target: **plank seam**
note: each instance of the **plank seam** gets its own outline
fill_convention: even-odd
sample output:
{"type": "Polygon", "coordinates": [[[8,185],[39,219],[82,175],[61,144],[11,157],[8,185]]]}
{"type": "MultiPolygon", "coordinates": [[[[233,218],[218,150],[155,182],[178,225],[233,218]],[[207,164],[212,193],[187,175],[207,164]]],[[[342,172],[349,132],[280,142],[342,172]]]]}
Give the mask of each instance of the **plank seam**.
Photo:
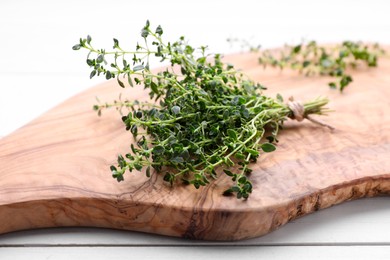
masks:
{"type": "Polygon", "coordinates": [[[360,242],[344,242],[342,243],[300,243],[280,244],[276,243],[264,244],[184,244],[180,245],[164,244],[133,244],[135,245],[127,244],[23,244],[8,244],[0,245],[0,248],[34,248],[41,247],[54,248],[89,247],[132,247],[147,248],[151,247],[166,248],[173,247],[171,248],[180,247],[381,247],[386,246],[390,247],[390,242],[360,242]]]}

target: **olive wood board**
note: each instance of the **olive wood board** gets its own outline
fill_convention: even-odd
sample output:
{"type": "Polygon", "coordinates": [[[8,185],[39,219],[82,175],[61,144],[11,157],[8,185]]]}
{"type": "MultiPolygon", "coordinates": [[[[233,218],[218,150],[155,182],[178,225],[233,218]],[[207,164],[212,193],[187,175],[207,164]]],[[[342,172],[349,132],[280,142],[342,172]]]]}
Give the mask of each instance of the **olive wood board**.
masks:
{"type": "Polygon", "coordinates": [[[305,120],[301,122],[287,121],[280,133],[276,152],[261,155],[250,177],[255,189],[247,201],[220,195],[231,183],[230,178],[222,174],[208,186],[198,189],[178,183],[172,187],[163,181],[161,174],[153,172],[149,179],[144,172],[126,173],[125,181],[118,183],[111,175],[109,166],[116,163],[117,154],[126,154],[134,139],[124,128],[120,115],[114,110],[103,111],[102,117],[98,117],[91,107],[96,103],[95,96],[104,102],[117,99],[121,90],[129,99],[147,99],[147,93],[140,87],[121,89],[113,79],[77,95],[52,109],[33,121],[0,140],[0,234],[20,230],[50,227],[102,227],[146,232],[188,238],[225,241],[246,239],[267,234],[294,219],[348,200],[390,193],[390,115],[390,58],[381,58],[378,68],[358,68],[352,72],[354,81],[341,93],[326,86],[331,78],[321,76],[305,77],[294,71],[268,68],[264,70],[257,62],[257,53],[242,53],[228,56],[225,59],[268,88],[266,95],[274,96],[279,92],[285,97],[294,96],[295,100],[307,100],[322,96],[331,99],[329,106],[334,111],[327,117],[320,118],[337,129],[333,131],[305,120]]]}

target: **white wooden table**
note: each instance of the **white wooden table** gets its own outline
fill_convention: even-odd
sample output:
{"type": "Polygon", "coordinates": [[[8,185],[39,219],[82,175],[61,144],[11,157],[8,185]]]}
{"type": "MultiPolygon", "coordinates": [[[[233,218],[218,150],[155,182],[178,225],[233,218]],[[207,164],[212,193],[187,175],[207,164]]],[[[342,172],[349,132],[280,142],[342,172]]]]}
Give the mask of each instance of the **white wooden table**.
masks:
{"type": "MultiPolygon", "coordinates": [[[[0,1],[0,136],[5,136],[65,99],[101,81],[89,81],[88,70],[83,63],[85,53],[76,53],[70,49],[80,38],[89,34],[102,46],[110,46],[113,36],[130,45],[137,40],[139,30],[148,18],[154,26],[161,23],[169,40],[185,34],[194,46],[208,44],[213,52],[236,52],[240,47],[230,47],[225,38],[249,39],[253,45],[260,43],[266,47],[280,46],[286,42],[298,42],[303,38],[326,42],[335,42],[347,39],[353,40],[376,41],[390,45],[390,19],[388,15],[390,5],[388,1],[312,1],[306,0],[292,1],[212,1],[208,0],[174,1],[149,0],[137,1],[108,1],[98,0],[78,1],[74,0],[60,1],[0,1]]],[[[89,228],[58,228],[17,232],[0,235],[0,259],[113,259],[139,257],[166,259],[198,258],[229,259],[246,258],[271,259],[390,259],[390,197],[381,197],[350,202],[301,218],[264,237],[233,243],[220,243],[188,240],[134,232],[89,228]]]]}

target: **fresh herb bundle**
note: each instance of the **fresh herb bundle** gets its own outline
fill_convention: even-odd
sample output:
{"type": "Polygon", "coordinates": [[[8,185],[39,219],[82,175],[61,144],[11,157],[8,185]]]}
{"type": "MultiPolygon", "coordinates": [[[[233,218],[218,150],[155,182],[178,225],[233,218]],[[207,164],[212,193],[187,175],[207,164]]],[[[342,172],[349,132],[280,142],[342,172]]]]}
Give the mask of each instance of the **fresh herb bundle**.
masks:
{"type": "Polygon", "coordinates": [[[384,50],[377,44],[369,45],[365,45],[360,42],[345,41],[338,45],[330,47],[319,46],[315,41],[311,41],[307,44],[302,43],[293,47],[286,44],[285,48],[278,52],[268,51],[262,51],[258,62],[265,67],[268,65],[282,69],[286,67],[296,70],[308,76],[313,75],[325,75],[338,78],[334,81],[327,83],[332,88],[337,88],[341,91],[352,82],[352,76],[346,73],[347,67],[354,68],[364,64],[369,67],[377,67],[378,57],[384,54],[384,50]]]}
{"type": "Polygon", "coordinates": [[[207,185],[221,174],[220,170],[232,178],[233,185],[225,191],[225,195],[235,193],[237,197],[246,199],[252,191],[252,185],[247,175],[251,172],[250,163],[256,161],[260,154],[274,151],[276,139],[280,127],[287,118],[302,120],[313,114],[324,114],[329,111],[323,107],[328,103],[328,99],[319,99],[303,104],[291,101],[284,105],[281,95],[274,99],[263,95],[261,91],[265,88],[249,79],[231,65],[222,63],[220,55],[206,55],[206,47],[192,48],[182,36],[178,41],[171,43],[162,41],[163,30],[160,25],[152,31],[148,21],[141,32],[145,44],[137,44],[134,51],[125,51],[120,45],[118,39],[114,39],[114,51],[92,48],[90,36],[81,40],[77,45],[73,46],[74,50],[85,49],[89,51],[87,63],[92,69],[90,76],[103,75],[108,79],[116,78],[121,87],[137,85],[142,85],[149,90],[150,102],[133,101],[120,99],[111,103],[95,105],[94,109],[100,114],[102,109],[114,106],[118,108],[129,107],[132,111],[122,117],[126,130],[130,131],[136,140],[136,145],[131,145],[131,151],[124,155],[118,155],[118,166],[110,166],[113,177],[119,181],[123,181],[125,172],[145,169],[146,175],[150,177],[152,169],[164,173],[163,179],[172,184],[178,179],[197,188],[207,185]],[[149,69],[149,61],[153,56],[170,63],[166,70],[156,73],[149,69]],[[108,58],[114,61],[108,63],[108,58]]]}

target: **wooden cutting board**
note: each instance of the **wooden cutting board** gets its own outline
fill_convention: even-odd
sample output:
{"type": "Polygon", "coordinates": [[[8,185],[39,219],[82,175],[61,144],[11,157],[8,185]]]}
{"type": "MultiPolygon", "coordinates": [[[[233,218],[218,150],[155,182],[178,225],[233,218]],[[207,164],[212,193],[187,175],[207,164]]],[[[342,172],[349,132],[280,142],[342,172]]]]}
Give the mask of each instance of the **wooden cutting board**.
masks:
{"type": "MultiPolygon", "coordinates": [[[[140,231],[181,237],[212,240],[238,240],[264,235],[298,217],[348,200],[390,193],[390,115],[390,58],[380,60],[379,68],[359,69],[353,73],[354,82],[342,94],[327,87],[328,77],[303,77],[292,71],[264,70],[257,63],[257,54],[246,53],[230,56],[226,59],[269,88],[268,95],[282,93],[284,97],[294,96],[296,100],[306,100],[321,96],[327,96],[331,99],[330,107],[336,111],[323,120],[335,127],[335,132],[306,121],[301,123],[288,121],[280,136],[277,151],[261,155],[250,178],[254,185],[254,191],[247,201],[220,195],[230,184],[229,178],[223,176],[208,186],[197,190],[190,186],[177,185],[173,189],[162,180],[162,175],[153,173],[151,178],[147,178],[144,173],[135,172],[127,175],[124,182],[119,183],[111,177],[109,166],[115,163],[117,155],[128,151],[133,138],[125,131],[117,111],[104,111],[103,116],[98,118],[92,108],[96,96],[105,102],[117,98],[120,90],[115,81],[109,81],[73,97],[0,141],[0,233],[33,228],[67,226],[93,226],[140,231]]],[[[135,99],[147,98],[142,88],[130,89],[124,94],[135,99]]]]}

